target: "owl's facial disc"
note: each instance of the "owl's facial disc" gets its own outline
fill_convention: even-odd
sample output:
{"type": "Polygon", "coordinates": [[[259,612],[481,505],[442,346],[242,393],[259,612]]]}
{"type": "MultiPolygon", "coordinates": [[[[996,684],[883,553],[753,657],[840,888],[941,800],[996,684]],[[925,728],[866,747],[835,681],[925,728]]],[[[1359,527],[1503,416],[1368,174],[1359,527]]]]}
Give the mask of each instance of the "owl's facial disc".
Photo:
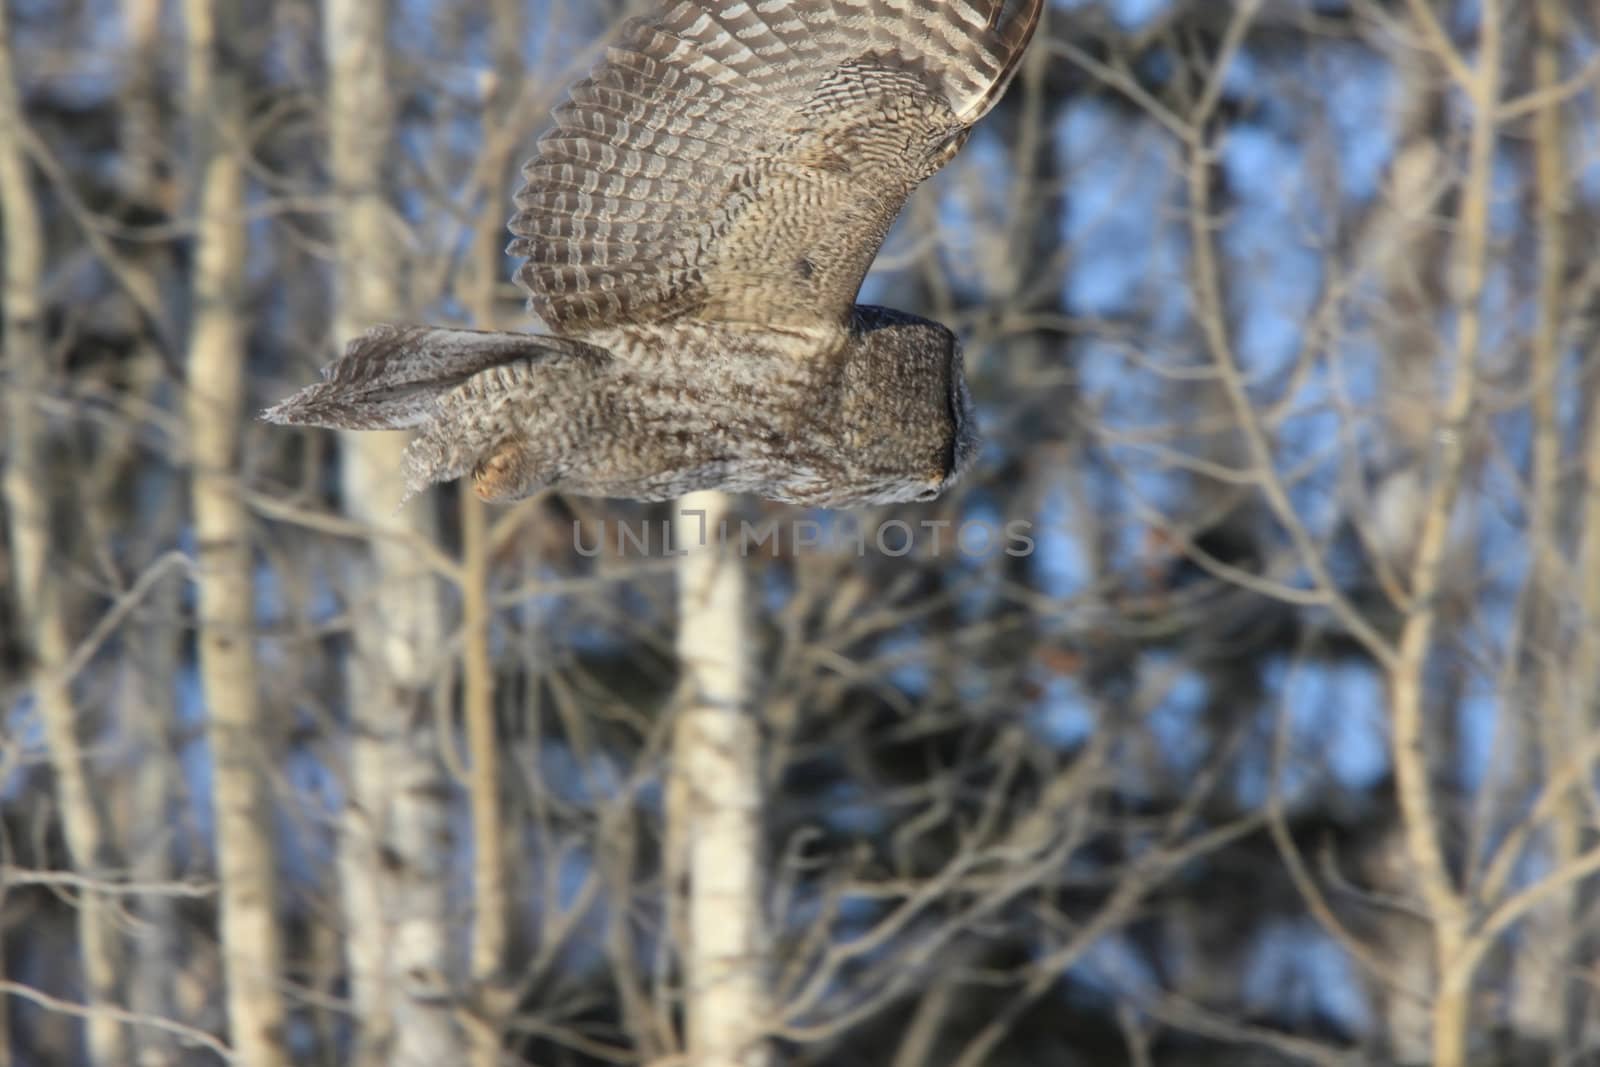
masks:
{"type": "Polygon", "coordinates": [[[977,452],[977,425],[972,400],[965,381],[961,346],[952,331],[936,323],[880,308],[859,305],[855,310],[852,339],[847,348],[833,402],[818,411],[818,437],[838,440],[838,469],[829,475],[839,486],[838,498],[855,504],[931,501],[947,491],[973,463],[977,452]]]}

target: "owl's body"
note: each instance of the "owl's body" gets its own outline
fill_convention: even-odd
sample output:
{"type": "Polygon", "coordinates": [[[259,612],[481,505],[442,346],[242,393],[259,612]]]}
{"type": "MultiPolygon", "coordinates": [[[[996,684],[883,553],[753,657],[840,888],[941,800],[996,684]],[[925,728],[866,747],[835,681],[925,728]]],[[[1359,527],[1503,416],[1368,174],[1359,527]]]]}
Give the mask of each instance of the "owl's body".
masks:
{"type": "Polygon", "coordinates": [[[944,326],[853,302],[863,277],[908,194],[949,159],[1002,92],[1038,19],[1042,0],[1025,0],[1023,12],[1003,20],[1001,0],[681,0],[652,18],[632,21],[589,78],[577,84],[524,173],[510,252],[527,258],[517,275],[553,336],[380,326],[357,339],[324,378],[266,413],[273,420],[350,428],[418,427],[405,470],[410,489],[471,473],[485,498],[509,500],[550,486],[585,495],[662,499],[709,487],[833,507],[934,497],[955,480],[976,455],[976,436],[958,345],[944,326]]]}

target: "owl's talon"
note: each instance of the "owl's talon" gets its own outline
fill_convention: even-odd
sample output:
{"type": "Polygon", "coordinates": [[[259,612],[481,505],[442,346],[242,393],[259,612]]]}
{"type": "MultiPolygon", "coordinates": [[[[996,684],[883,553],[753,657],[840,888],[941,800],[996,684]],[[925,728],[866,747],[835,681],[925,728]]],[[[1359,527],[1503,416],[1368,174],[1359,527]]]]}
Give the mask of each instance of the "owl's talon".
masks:
{"type": "Polygon", "coordinates": [[[526,456],[525,446],[518,440],[509,440],[496,447],[495,451],[479,464],[473,474],[475,494],[483,501],[492,501],[522,496],[526,481],[524,465],[526,456]]]}

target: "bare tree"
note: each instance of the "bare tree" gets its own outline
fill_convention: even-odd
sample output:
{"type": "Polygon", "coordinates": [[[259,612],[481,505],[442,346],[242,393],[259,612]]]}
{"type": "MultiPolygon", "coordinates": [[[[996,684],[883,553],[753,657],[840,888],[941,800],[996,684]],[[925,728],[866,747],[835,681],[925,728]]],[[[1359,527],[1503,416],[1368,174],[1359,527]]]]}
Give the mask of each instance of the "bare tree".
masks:
{"type": "Polygon", "coordinates": [[[683,670],[683,698],[674,724],[668,792],[668,869],[682,882],[682,913],[677,929],[687,1030],[687,1056],[706,1067],[759,1067],[771,1061],[765,1034],[770,1023],[768,935],[764,907],[762,769],[759,725],[750,698],[745,586],[737,545],[722,543],[717,530],[732,516],[725,494],[705,491],[680,500],[672,531],[678,550],[688,552],[680,564],[677,653],[683,670]]]}
{"type": "Polygon", "coordinates": [[[192,497],[198,552],[200,663],[214,771],[212,781],[221,900],[220,927],[230,1034],[242,1063],[266,1067],[288,1063],[279,920],[277,914],[275,826],[265,770],[272,762],[271,732],[263,720],[256,663],[252,525],[239,491],[239,432],[244,409],[245,356],[244,283],[247,256],[244,160],[249,150],[240,68],[224,59],[224,48],[241,41],[244,25],[238,5],[230,0],[187,0],[186,11],[191,138],[196,142],[199,202],[194,292],[196,305],[189,338],[187,410],[193,466],[192,497]]]}
{"type": "MultiPolygon", "coordinates": [[[[46,734],[62,823],[74,868],[95,877],[111,868],[112,845],[82,738],[84,726],[67,665],[72,651],[65,563],[55,541],[61,521],[48,462],[52,449],[50,430],[39,409],[52,384],[51,356],[45,341],[41,287],[45,268],[44,230],[33,188],[28,121],[22,108],[5,5],[0,5],[0,217],[4,223],[4,355],[8,381],[6,390],[7,450],[4,484],[16,605],[28,625],[29,681],[46,734]]],[[[126,1062],[129,1042],[122,1021],[109,1012],[123,994],[123,943],[115,924],[114,904],[91,884],[79,890],[77,925],[84,988],[89,1007],[88,1046],[92,1063],[105,1067],[126,1062]]]]}
{"type": "Polygon", "coordinates": [[[1581,252],[1600,228],[1593,12],[1581,5],[1167,0],[1055,4],[1006,100],[898,222],[861,296],[949,322],[961,338],[986,442],[972,475],[934,504],[827,515],[752,500],[643,505],[550,494],[495,510],[450,487],[400,505],[395,451],[248,423],[373,318],[511,327],[522,320],[504,252],[510,187],[549,113],[638,4],[274,1],[259,9],[211,0],[218,50],[194,50],[216,89],[185,87],[179,4],[8,4],[0,118],[4,483],[0,498],[0,1063],[419,1062],[588,1067],[715,1062],[917,1067],[1519,1064],[1582,1061],[1600,1015],[1595,693],[1600,672],[1600,407],[1595,398],[1600,271],[1581,252]],[[274,858],[254,912],[281,944],[282,964],[239,962],[237,845],[274,858]],[[288,1026],[255,1042],[235,1003],[265,967],[288,1026]],[[700,551],[722,518],[767,532],[727,551],[700,551]],[[227,796],[255,773],[254,822],[227,796]]]}
{"type": "MultiPolygon", "coordinates": [[[[461,493],[460,514],[462,535],[463,709],[471,761],[469,787],[473,831],[474,913],[469,969],[479,1015],[470,1034],[474,1067],[493,1067],[501,1061],[506,1003],[506,952],[511,915],[505,815],[495,709],[494,674],[490,630],[493,613],[490,597],[493,572],[487,506],[473,493],[461,493]]],[[[518,5],[510,0],[493,0],[490,15],[493,36],[491,82],[483,110],[485,141],[476,184],[485,191],[473,241],[470,303],[478,329],[497,330],[496,297],[502,274],[505,193],[517,127],[514,117],[524,24],[518,5]]]]}
{"type": "MultiPolygon", "coordinates": [[[[341,441],[342,489],[346,511],[371,528],[370,560],[362,581],[352,587],[357,648],[348,676],[350,717],[349,798],[341,841],[340,867],[349,934],[347,948],[365,1063],[433,1064],[450,1060],[459,1040],[446,1001],[452,967],[446,924],[448,825],[441,765],[427,690],[443,634],[440,608],[432,578],[409,543],[435,538],[434,513],[423,503],[398,511],[395,484],[404,434],[352,435],[341,441]]],[[[324,6],[324,36],[329,72],[329,143],[338,211],[335,217],[338,304],[333,329],[338,338],[352,338],[373,322],[404,315],[396,220],[384,188],[394,108],[387,72],[389,5],[365,0],[331,0],[324,6]]]]}
{"type": "MultiPolygon", "coordinates": [[[[139,627],[129,640],[123,708],[138,751],[139,775],[127,784],[126,829],[122,834],[131,879],[154,886],[175,877],[172,814],[180,802],[181,782],[175,751],[180,732],[173,713],[173,683],[181,669],[183,640],[176,628],[163,623],[180,615],[181,582],[174,576],[151,591],[148,605],[153,624],[139,627]]],[[[173,195],[171,122],[167,121],[161,0],[126,0],[121,6],[123,28],[128,38],[127,85],[118,132],[121,190],[141,210],[171,213],[173,195]]],[[[136,922],[128,971],[129,1007],[140,1015],[178,1019],[176,996],[181,959],[177,902],[170,896],[154,894],[133,903],[136,922]]],[[[93,521],[97,533],[117,525],[115,486],[152,475],[135,443],[138,424],[132,422],[106,450],[105,476],[96,486],[101,515],[93,521]]],[[[158,407],[169,384],[160,344],[149,338],[134,357],[133,392],[158,407]]],[[[138,1027],[133,1033],[139,1067],[167,1067],[178,1063],[181,1053],[177,1035],[157,1027],[138,1027]]],[[[130,264],[147,303],[159,307],[167,248],[155,243],[130,264]]],[[[171,531],[182,528],[182,509],[174,506],[150,536],[151,559],[162,554],[171,531]]]]}
{"type": "Polygon", "coordinates": [[[1421,523],[1406,594],[1407,605],[1390,672],[1391,726],[1398,799],[1419,892],[1432,924],[1438,983],[1433,1010],[1432,1061],[1436,1067],[1463,1067],[1467,1059],[1472,969],[1461,966],[1471,916],[1445,856],[1427,757],[1425,679],[1439,605],[1440,585],[1453,516],[1467,470],[1470,425],[1477,404],[1484,291],[1488,269],[1489,215],[1494,150],[1498,134],[1497,110],[1501,102],[1502,10],[1497,0],[1487,0],[1482,11],[1479,48],[1474,68],[1465,71],[1452,45],[1443,40],[1433,10],[1420,0],[1411,3],[1424,33],[1433,33],[1450,64],[1472,104],[1472,135],[1455,253],[1459,282],[1455,295],[1458,319],[1450,396],[1435,420],[1442,443],[1421,523]]]}

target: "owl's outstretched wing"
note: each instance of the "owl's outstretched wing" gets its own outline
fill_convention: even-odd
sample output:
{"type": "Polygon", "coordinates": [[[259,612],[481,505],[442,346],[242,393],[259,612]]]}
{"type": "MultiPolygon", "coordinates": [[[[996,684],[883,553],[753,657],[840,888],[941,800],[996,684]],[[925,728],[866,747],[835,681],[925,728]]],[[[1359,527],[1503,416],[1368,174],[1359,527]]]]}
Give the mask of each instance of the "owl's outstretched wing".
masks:
{"type": "Polygon", "coordinates": [[[524,172],[510,252],[528,259],[517,274],[536,313],[558,334],[695,315],[710,320],[802,325],[845,321],[867,269],[910,191],[944,164],[1003,93],[1040,18],[1044,0],[675,0],[657,15],[630,22],[588,78],[576,84],[524,172]]]}

